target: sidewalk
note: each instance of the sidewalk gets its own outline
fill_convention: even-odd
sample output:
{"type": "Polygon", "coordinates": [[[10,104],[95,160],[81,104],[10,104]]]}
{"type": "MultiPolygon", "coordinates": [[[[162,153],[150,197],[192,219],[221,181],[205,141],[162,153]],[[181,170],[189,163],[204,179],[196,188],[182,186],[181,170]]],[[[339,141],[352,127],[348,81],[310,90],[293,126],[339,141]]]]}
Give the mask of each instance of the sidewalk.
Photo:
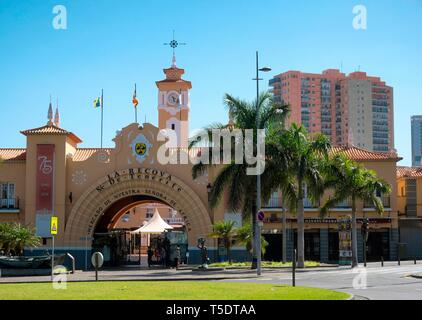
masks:
{"type": "MultiPolygon", "coordinates": [[[[219,269],[215,270],[209,269],[202,271],[195,268],[183,268],[178,270],[172,269],[140,269],[135,267],[120,269],[112,269],[100,270],[98,274],[99,281],[194,281],[215,280],[238,279],[257,278],[256,270],[246,269],[219,269]]],[[[0,283],[20,283],[43,282],[51,282],[51,276],[31,276],[29,277],[0,277],[0,283]]],[[[95,281],[95,271],[86,271],[78,270],[73,274],[67,274],[67,282],[90,281],[95,281]]],[[[291,273],[291,268],[265,268],[261,270],[263,274],[287,273],[291,273]]],[[[318,271],[323,271],[332,270],[334,267],[320,267],[316,268],[308,268],[296,272],[318,271]]]]}

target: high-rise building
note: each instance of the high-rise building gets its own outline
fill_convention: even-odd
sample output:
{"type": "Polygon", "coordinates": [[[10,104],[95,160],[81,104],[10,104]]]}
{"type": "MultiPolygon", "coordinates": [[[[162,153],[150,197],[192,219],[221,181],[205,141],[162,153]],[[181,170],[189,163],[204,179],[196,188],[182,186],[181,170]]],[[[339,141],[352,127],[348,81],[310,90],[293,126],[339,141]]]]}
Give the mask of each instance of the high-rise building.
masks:
{"type": "Polygon", "coordinates": [[[411,116],[411,128],[412,150],[412,166],[415,167],[422,167],[422,115],[411,116]]]}
{"type": "Polygon", "coordinates": [[[269,82],[277,102],[291,105],[291,114],[288,123],[296,122],[306,127],[310,133],[320,132],[330,137],[331,141],[334,145],[352,144],[373,151],[389,151],[394,149],[393,88],[386,85],[380,78],[367,76],[365,72],[354,72],[347,75],[335,69],[327,69],[320,74],[306,73],[298,71],[290,71],[277,75],[269,82]]]}

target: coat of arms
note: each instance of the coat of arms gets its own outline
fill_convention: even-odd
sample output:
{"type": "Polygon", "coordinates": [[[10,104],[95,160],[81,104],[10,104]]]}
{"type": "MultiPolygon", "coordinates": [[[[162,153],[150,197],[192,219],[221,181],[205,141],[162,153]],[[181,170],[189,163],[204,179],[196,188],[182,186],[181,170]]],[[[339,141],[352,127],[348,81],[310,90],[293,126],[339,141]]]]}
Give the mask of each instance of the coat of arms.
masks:
{"type": "Polygon", "coordinates": [[[151,149],[151,144],[146,138],[143,134],[139,134],[132,142],[130,146],[131,146],[133,155],[138,162],[141,163],[145,160],[149,153],[150,147],[151,149]]]}

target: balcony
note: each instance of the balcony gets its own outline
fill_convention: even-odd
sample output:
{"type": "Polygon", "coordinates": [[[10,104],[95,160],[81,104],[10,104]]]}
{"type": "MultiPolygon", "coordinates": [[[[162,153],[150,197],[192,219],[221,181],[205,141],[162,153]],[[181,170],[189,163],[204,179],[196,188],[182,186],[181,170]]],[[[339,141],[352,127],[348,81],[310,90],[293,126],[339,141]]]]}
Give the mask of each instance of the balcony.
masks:
{"type": "Polygon", "coordinates": [[[181,217],[172,217],[168,218],[164,218],[163,220],[170,225],[184,225],[185,223],[183,218],[181,217]]]}
{"type": "Polygon", "coordinates": [[[304,200],[303,198],[303,204],[305,209],[316,209],[319,207],[316,205],[314,205],[310,199],[305,198],[304,200]]]}
{"type": "Polygon", "coordinates": [[[19,198],[7,198],[5,199],[0,199],[0,212],[19,212],[19,198]]]}
{"type": "Polygon", "coordinates": [[[352,205],[350,197],[349,199],[347,199],[337,204],[334,208],[335,209],[349,209],[353,206],[352,205]]]}
{"type": "MultiPolygon", "coordinates": [[[[378,197],[381,201],[383,205],[384,208],[391,208],[390,199],[390,197],[388,196],[381,196],[383,197],[378,197]]],[[[366,201],[364,203],[364,209],[374,209],[373,203],[366,201]]]]}
{"type": "Polygon", "coordinates": [[[282,201],[281,197],[271,197],[269,201],[265,204],[263,208],[270,209],[282,208],[282,201]]]}

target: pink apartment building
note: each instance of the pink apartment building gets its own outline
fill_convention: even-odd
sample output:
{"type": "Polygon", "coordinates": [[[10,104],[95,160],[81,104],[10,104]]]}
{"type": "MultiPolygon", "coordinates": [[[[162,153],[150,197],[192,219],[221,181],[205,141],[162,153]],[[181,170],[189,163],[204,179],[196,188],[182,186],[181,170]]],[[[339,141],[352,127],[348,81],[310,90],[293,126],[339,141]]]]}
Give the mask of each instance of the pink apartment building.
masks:
{"type": "Polygon", "coordinates": [[[330,137],[331,141],[334,145],[341,145],[350,144],[373,151],[390,151],[394,149],[393,88],[385,84],[380,78],[367,76],[365,72],[354,72],[347,75],[335,69],[327,69],[320,74],[306,73],[298,71],[290,71],[277,75],[269,82],[277,102],[290,105],[291,113],[288,124],[295,122],[303,125],[312,133],[320,132],[330,137]]]}

